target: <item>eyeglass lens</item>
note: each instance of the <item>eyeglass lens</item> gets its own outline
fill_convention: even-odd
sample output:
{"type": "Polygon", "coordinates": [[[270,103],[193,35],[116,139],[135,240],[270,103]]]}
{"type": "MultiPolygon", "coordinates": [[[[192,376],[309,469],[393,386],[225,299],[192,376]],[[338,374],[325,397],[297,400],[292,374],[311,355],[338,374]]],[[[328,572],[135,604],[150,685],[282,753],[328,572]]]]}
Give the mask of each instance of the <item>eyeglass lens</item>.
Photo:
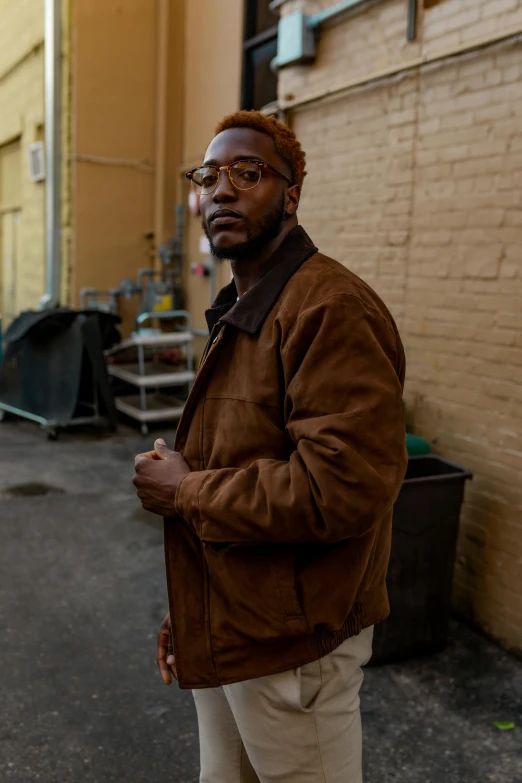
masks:
{"type": "MultiPolygon", "coordinates": [[[[245,190],[253,188],[259,183],[261,176],[261,172],[258,166],[254,163],[246,161],[239,161],[230,167],[230,178],[233,186],[241,190],[245,190]]],[[[212,193],[217,186],[220,174],[220,171],[215,167],[210,166],[206,167],[202,167],[194,172],[192,176],[192,181],[196,190],[203,195],[212,193]]]]}

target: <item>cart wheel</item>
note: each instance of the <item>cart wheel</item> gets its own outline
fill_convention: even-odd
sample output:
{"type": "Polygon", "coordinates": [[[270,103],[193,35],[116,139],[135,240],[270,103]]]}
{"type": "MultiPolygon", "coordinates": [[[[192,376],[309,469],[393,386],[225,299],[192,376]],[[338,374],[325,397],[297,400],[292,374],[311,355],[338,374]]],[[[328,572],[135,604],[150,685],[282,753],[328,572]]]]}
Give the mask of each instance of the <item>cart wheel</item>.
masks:
{"type": "Polygon", "coordinates": [[[5,411],[2,409],[0,409],[0,422],[4,420],[5,418],[5,411]]]}
{"type": "Polygon", "coordinates": [[[50,441],[57,441],[58,439],[58,430],[54,428],[52,428],[47,430],[47,439],[50,441]]]}
{"type": "Polygon", "coordinates": [[[147,435],[148,433],[148,428],[147,424],[142,424],[141,427],[141,431],[142,435],[147,435]]]}

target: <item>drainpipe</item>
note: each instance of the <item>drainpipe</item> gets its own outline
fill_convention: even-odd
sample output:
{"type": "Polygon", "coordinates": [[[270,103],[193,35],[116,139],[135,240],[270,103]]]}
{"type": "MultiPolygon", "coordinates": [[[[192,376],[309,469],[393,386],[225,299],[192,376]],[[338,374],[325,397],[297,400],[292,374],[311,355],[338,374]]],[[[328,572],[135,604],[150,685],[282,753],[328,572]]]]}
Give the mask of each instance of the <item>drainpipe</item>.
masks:
{"type": "Polygon", "coordinates": [[[169,0],[158,0],[157,35],[157,63],[156,86],[156,115],[155,168],[154,203],[154,239],[156,251],[154,265],[156,269],[160,268],[161,263],[158,252],[163,240],[165,203],[166,161],[166,126],[167,104],[167,76],[169,29],[169,0]]]}
{"type": "Polygon", "coordinates": [[[45,0],[45,46],[44,50],[45,66],[45,142],[46,176],[45,192],[46,204],[46,237],[45,241],[46,259],[46,291],[40,302],[42,309],[56,306],[59,302],[60,296],[61,261],[61,242],[60,145],[61,49],[61,0],[45,0]]]}

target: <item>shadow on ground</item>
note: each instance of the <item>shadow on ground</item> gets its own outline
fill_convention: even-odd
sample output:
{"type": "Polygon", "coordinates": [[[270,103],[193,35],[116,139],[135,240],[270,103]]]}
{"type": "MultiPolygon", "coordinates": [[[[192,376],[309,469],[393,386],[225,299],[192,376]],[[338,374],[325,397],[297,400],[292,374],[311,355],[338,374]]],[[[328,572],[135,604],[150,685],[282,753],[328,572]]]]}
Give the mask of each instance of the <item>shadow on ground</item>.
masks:
{"type": "MultiPolygon", "coordinates": [[[[134,783],[196,783],[198,776],[198,748],[196,718],[190,693],[163,686],[155,668],[155,633],[166,607],[161,523],[139,508],[130,481],[134,454],[149,447],[151,440],[124,428],[111,438],[89,433],[64,433],[58,442],[51,442],[31,423],[10,421],[0,424],[0,700],[0,780],[15,783],[39,780],[45,783],[117,782],[134,783]]],[[[367,670],[362,702],[365,739],[365,783],[487,783],[522,783],[522,664],[459,623],[452,623],[450,646],[445,653],[425,660],[367,670]],[[490,725],[496,720],[515,720],[519,728],[502,733],[490,725]]]]}

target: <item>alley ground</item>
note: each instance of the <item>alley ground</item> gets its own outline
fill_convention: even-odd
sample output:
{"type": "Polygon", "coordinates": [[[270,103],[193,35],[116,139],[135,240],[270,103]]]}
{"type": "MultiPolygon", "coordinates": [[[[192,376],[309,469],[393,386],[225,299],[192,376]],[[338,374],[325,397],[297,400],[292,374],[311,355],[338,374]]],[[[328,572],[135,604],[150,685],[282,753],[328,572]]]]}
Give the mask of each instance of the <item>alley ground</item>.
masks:
{"type": "MultiPolygon", "coordinates": [[[[155,668],[155,631],[166,609],[161,524],[140,509],[130,482],[134,455],[152,441],[125,427],[110,437],[89,432],[64,434],[53,443],[31,423],[9,420],[0,425],[0,781],[16,783],[39,780],[43,783],[121,782],[130,783],[196,783],[198,775],[198,743],[195,713],[190,693],[163,686],[155,668]],[[29,495],[42,489],[34,484],[47,485],[50,493],[29,495]]],[[[365,783],[522,783],[522,663],[454,621],[448,651],[428,659],[367,670],[362,702],[365,737],[365,783]],[[491,726],[495,720],[516,721],[516,730],[503,732],[491,726]]]]}

